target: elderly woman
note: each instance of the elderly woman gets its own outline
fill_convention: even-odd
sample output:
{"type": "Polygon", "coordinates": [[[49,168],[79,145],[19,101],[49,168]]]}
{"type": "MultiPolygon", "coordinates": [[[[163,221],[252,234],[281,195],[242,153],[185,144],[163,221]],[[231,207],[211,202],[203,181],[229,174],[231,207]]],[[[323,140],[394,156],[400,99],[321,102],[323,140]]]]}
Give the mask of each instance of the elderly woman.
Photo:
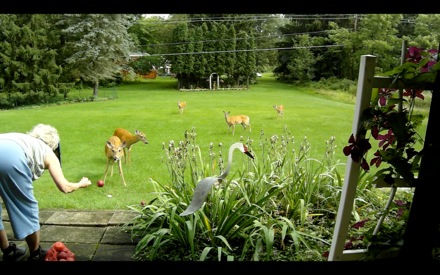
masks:
{"type": "MultiPolygon", "coordinates": [[[[59,190],[64,193],[68,193],[91,184],[90,180],[84,176],[78,183],[69,182],[65,177],[61,168],[60,147],[60,139],[57,131],[54,127],[44,124],[37,124],[28,134],[13,132],[0,134],[0,196],[7,210],[14,236],[18,240],[25,240],[29,251],[29,255],[25,248],[17,247],[15,243],[9,241],[3,224],[0,218],[0,247],[3,254],[3,261],[24,261],[27,255],[29,261],[43,261],[46,253],[40,246],[40,227],[38,201],[34,198],[33,187],[33,182],[43,175],[44,170],[48,170],[54,182],[59,190]]],[[[0,203],[0,215],[2,210],[0,203]]]]}

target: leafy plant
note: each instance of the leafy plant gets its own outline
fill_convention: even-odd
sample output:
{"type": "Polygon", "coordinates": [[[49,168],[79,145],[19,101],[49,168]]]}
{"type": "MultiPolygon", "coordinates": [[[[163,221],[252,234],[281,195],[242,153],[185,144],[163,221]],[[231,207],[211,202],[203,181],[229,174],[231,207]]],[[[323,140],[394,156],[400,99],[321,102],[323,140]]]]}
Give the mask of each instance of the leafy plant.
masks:
{"type": "MultiPolygon", "coordinates": [[[[415,112],[416,99],[424,100],[423,92],[427,89],[432,87],[440,66],[435,60],[439,50],[426,50],[415,47],[410,47],[406,56],[406,62],[390,71],[384,75],[394,77],[391,86],[397,84],[405,89],[383,88],[375,89],[370,106],[361,114],[359,130],[350,136],[348,145],[344,147],[343,151],[346,156],[350,155],[352,160],[359,163],[362,169],[366,172],[370,171],[370,166],[380,167],[383,162],[387,164],[385,168],[379,170],[373,175],[376,182],[384,182],[394,187],[398,180],[403,180],[407,185],[415,187],[417,183],[417,177],[420,167],[420,162],[424,152],[416,147],[417,142],[423,147],[423,139],[417,131],[424,120],[424,115],[415,112]],[[378,142],[378,148],[368,163],[366,158],[367,152],[373,147],[367,136],[368,130],[371,137],[378,142]]],[[[409,207],[404,207],[409,204],[399,200],[395,200],[394,208],[398,207],[397,214],[393,212],[393,205],[380,214],[382,218],[386,218],[389,223],[382,223],[380,231],[370,226],[368,230],[361,230],[357,237],[352,237],[346,244],[346,249],[353,247],[355,241],[359,245],[365,244],[368,248],[367,259],[374,259],[388,257],[400,249],[408,217],[409,207]]],[[[359,220],[355,225],[357,229],[362,229],[370,219],[359,220]]]]}
{"type": "MultiPolygon", "coordinates": [[[[317,184],[312,175],[320,170],[311,169],[307,157],[309,148],[306,142],[300,145],[300,154],[296,155],[292,149],[293,142],[286,142],[286,138],[289,134],[286,128],[280,139],[274,135],[265,140],[262,130],[260,144],[261,154],[255,153],[255,161],[245,157],[234,160],[233,173],[221,183],[214,186],[205,203],[199,210],[188,216],[179,216],[190,203],[195,188],[200,179],[213,174],[219,174],[224,169],[222,144],[218,144],[219,152],[211,143],[208,158],[204,158],[202,152],[196,142],[196,135],[194,127],[190,132],[185,132],[185,140],[178,142],[171,141],[167,146],[163,146],[165,154],[164,163],[167,165],[171,180],[168,184],[150,180],[154,186],[156,198],[144,206],[134,205],[129,208],[139,214],[127,225],[133,237],[139,240],[134,257],[139,260],[243,261],[256,260],[266,261],[291,259],[302,260],[308,259],[323,260],[321,249],[330,245],[327,240],[331,234],[319,221],[322,215],[309,209],[325,203],[316,186],[321,186],[322,181],[317,184]],[[290,206],[289,203],[296,200],[303,203],[290,206]],[[296,184],[302,191],[297,193],[293,188],[296,184]]],[[[249,139],[245,143],[253,151],[253,141],[249,139]]],[[[327,185],[333,185],[334,181],[330,180],[327,185]]]]}
{"type": "Polygon", "coordinates": [[[349,145],[345,146],[343,151],[346,156],[350,155],[353,161],[360,162],[363,170],[368,171],[372,165],[379,167],[383,161],[390,166],[376,172],[376,176],[390,184],[394,183],[396,178],[402,177],[409,185],[415,185],[415,178],[419,170],[420,162],[423,152],[415,149],[414,145],[418,142],[423,143],[423,139],[417,132],[418,127],[424,119],[424,115],[413,113],[416,99],[424,99],[423,93],[428,84],[434,83],[437,72],[440,68],[440,64],[434,61],[439,50],[426,50],[415,47],[410,47],[406,56],[406,62],[384,74],[394,78],[393,83],[401,82],[406,87],[401,95],[397,93],[398,89],[390,88],[380,88],[375,92],[376,96],[371,100],[371,106],[362,113],[360,127],[357,132],[352,134],[349,139],[349,145]],[[372,147],[367,136],[368,130],[373,139],[378,141],[378,148],[369,162],[366,158],[366,154],[372,147]]]}

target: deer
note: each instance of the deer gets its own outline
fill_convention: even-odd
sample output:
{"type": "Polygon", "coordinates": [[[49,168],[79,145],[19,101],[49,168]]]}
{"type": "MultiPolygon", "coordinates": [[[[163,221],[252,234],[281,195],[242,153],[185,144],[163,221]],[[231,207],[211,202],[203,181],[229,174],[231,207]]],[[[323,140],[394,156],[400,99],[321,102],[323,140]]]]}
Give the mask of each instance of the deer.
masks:
{"type": "Polygon", "coordinates": [[[126,143],[121,141],[118,136],[112,136],[106,141],[105,148],[105,153],[107,160],[105,172],[104,177],[104,183],[107,177],[108,169],[111,162],[111,172],[110,176],[113,176],[113,168],[115,163],[117,162],[118,163],[119,171],[119,175],[120,173],[122,179],[122,183],[126,186],[126,184],[123,173],[122,168],[122,164],[121,160],[124,156],[124,148],[126,147],[126,143]]]}
{"type": "Polygon", "coordinates": [[[241,124],[243,127],[245,131],[247,126],[248,128],[249,126],[249,132],[251,132],[250,118],[246,115],[242,115],[230,116],[229,117],[230,111],[227,112],[223,111],[225,118],[226,122],[228,125],[228,129],[227,134],[232,127],[232,133],[234,136],[235,130],[235,125],[237,124],[241,124]]]}
{"type": "Polygon", "coordinates": [[[134,135],[129,132],[128,130],[122,128],[118,128],[114,131],[113,135],[118,137],[121,141],[121,142],[125,142],[126,146],[124,148],[124,163],[126,164],[128,158],[128,163],[131,164],[131,149],[134,144],[140,141],[141,141],[145,144],[149,144],[145,134],[142,132],[136,129],[134,135]]]}
{"type": "Polygon", "coordinates": [[[277,111],[278,115],[278,117],[279,117],[283,118],[284,116],[284,106],[282,105],[273,105],[273,108],[277,111]]]}
{"type": "Polygon", "coordinates": [[[178,101],[177,103],[179,110],[180,113],[182,114],[184,110],[185,109],[187,104],[186,101],[181,101],[183,102],[178,101]]]}

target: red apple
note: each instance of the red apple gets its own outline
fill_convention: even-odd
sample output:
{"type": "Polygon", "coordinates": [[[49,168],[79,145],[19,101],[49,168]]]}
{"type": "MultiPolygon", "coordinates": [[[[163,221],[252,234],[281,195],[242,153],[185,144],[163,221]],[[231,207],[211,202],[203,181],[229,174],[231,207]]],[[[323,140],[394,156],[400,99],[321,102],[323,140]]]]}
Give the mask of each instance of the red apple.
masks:
{"type": "Polygon", "coordinates": [[[58,260],[58,261],[65,260],[69,257],[68,256],[67,252],[63,251],[61,252],[59,252],[57,256],[58,260]]]}
{"type": "Polygon", "coordinates": [[[98,188],[99,187],[103,187],[104,185],[104,181],[102,180],[98,180],[97,183],[98,188]]]}

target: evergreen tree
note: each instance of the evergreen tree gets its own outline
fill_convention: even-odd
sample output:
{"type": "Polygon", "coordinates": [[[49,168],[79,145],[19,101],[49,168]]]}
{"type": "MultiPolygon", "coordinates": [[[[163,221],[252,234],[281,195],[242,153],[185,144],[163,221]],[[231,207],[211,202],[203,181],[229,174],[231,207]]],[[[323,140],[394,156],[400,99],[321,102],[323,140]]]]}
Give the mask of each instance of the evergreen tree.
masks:
{"type": "Polygon", "coordinates": [[[193,29],[195,30],[194,37],[194,45],[195,59],[193,68],[194,68],[195,83],[194,84],[196,88],[200,87],[205,84],[203,83],[202,83],[201,79],[205,76],[206,72],[205,67],[206,69],[206,64],[207,62],[203,53],[202,55],[203,49],[203,38],[202,33],[203,31],[201,27],[197,27],[193,29]]]}
{"type": "Polygon", "coordinates": [[[208,24],[204,23],[203,25],[206,25],[206,30],[204,38],[205,38],[205,47],[204,45],[205,52],[207,52],[206,56],[207,62],[207,73],[206,78],[209,78],[210,75],[217,72],[217,62],[216,57],[217,53],[215,53],[217,50],[217,45],[218,37],[217,28],[215,24],[214,23],[208,24]]]}
{"type": "Polygon", "coordinates": [[[234,25],[232,25],[228,28],[227,32],[228,31],[227,37],[230,39],[227,40],[227,44],[225,47],[228,51],[225,55],[225,72],[228,78],[228,85],[232,85],[234,83],[233,78],[235,73],[236,59],[236,34],[234,25]]]}
{"type": "Polygon", "coordinates": [[[0,106],[13,107],[28,104],[45,102],[60,95],[60,88],[58,84],[58,79],[62,71],[61,67],[56,64],[56,49],[53,50],[56,33],[50,20],[47,20],[47,16],[43,14],[0,14],[0,22],[2,30],[0,33],[0,60],[0,106]]]}
{"type": "Polygon", "coordinates": [[[248,48],[247,41],[247,33],[244,31],[239,31],[237,35],[237,39],[236,50],[237,50],[236,57],[236,68],[234,78],[237,82],[236,84],[239,85],[243,85],[245,79],[246,81],[248,72],[247,71],[247,52],[246,52],[248,48]]]}
{"type": "Polygon", "coordinates": [[[186,77],[186,87],[190,88],[192,86],[192,82],[194,79],[194,63],[195,59],[194,54],[194,40],[195,32],[193,28],[192,28],[188,30],[188,33],[186,47],[186,53],[188,53],[184,56],[185,58],[184,70],[186,77]]]}
{"type": "Polygon", "coordinates": [[[183,77],[185,77],[184,73],[185,63],[185,57],[186,47],[185,43],[187,39],[187,35],[188,29],[187,23],[179,23],[176,27],[173,32],[173,40],[175,43],[173,47],[173,52],[176,54],[171,57],[171,61],[173,70],[176,74],[178,81],[178,89],[181,89],[183,84],[182,81],[183,77]]]}
{"type": "Polygon", "coordinates": [[[134,15],[124,14],[65,14],[60,17],[58,25],[66,42],[64,46],[65,62],[63,65],[67,68],[71,78],[76,79],[80,79],[93,84],[93,96],[97,98],[100,81],[109,80],[114,80],[119,77],[123,67],[129,60],[129,54],[135,50],[133,41],[127,31],[134,22],[134,15]]]}
{"type": "Polygon", "coordinates": [[[247,88],[249,88],[250,83],[255,81],[256,77],[256,61],[255,42],[253,32],[252,32],[248,35],[246,35],[246,65],[245,63],[246,70],[247,88]]]}
{"type": "Polygon", "coordinates": [[[227,29],[226,25],[222,24],[220,24],[218,28],[218,38],[219,40],[217,44],[218,50],[216,61],[217,65],[217,69],[216,71],[220,76],[225,74],[227,70],[226,63],[226,59],[227,53],[226,53],[228,41],[230,39],[227,35],[227,29]]]}

